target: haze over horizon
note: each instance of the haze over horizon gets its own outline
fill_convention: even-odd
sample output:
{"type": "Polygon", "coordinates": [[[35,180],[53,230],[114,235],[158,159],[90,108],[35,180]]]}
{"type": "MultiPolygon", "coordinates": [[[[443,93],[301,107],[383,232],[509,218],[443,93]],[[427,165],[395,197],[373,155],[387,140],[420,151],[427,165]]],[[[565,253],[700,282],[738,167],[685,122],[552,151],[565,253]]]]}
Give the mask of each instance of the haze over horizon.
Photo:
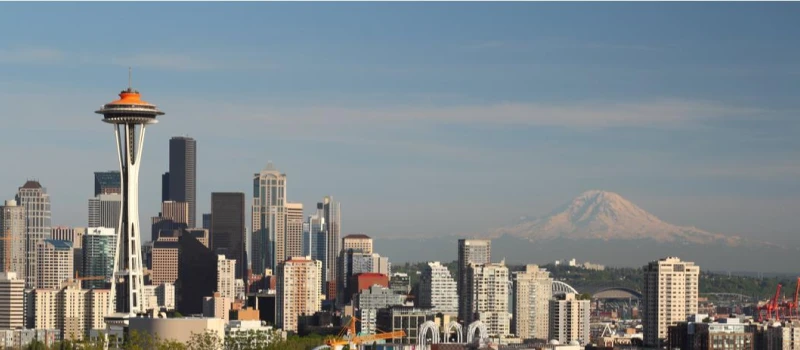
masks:
{"type": "Polygon", "coordinates": [[[800,245],[800,119],[800,48],[797,44],[800,3],[592,3],[468,3],[456,8],[436,3],[292,3],[96,3],[47,3],[7,3],[0,5],[0,31],[7,34],[0,41],[0,105],[4,105],[0,141],[7,157],[0,175],[0,200],[11,199],[26,179],[38,178],[51,196],[54,225],[85,226],[93,171],[118,170],[112,130],[93,112],[127,86],[127,66],[133,66],[133,87],[167,114],[147,131],[141,174],[140,217],[143,223],[159,212],[161,174],[167,170],[169,137],[188,135],[198,140],[198,216],[209,211],[211,192],[244,191],[250,207],[252,176],[270,161],[288,176],[287,200],[305,204],[307,213],[326,194],[342,202],[343,234],[361,232],[375,237],[485,233],[523,216],[542,216],[590,188],[616,192],[668,223],[719,233],[800,245]]]}

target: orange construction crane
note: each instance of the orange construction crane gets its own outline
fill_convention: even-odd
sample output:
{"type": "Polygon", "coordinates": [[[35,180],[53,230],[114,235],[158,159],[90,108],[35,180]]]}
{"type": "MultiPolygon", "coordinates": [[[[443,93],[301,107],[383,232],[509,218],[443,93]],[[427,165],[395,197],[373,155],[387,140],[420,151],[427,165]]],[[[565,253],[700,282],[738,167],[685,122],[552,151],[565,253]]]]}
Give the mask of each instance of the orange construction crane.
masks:
{"type": "Polygon", "coordinates": [[[779,312],[779,305],[778,301],[782,285],[778,283],[776,292],[773,298],[769,300],[764,304],[757,307],[758,312],[759,316],[759,322],[772,319],[777,319],[779,312]],[[766,320],[764,317],[763,312],[767,313],[766,314],[766,320]]]}
{"type": "Polygon", "coordinates": [[[356,321],[359,320],[355,317],[351,317],[346,327],[344,327],[340,333],[334,338],[326,340],[325,344],[334,349],[338,346],[342,346],[352,344],[356,346],[359,346],[364,343],[372,342],[378,340],[384,340],[404,337],[406,335],[404,331],[383,332],[377,334],[358,336],[356,332],[356,321]]]}
{"type": "Polygon", "coordinates": [[[792,300],[781,302],[780,308],[785,317],[790,318],[796,318],[798,315],[798,294],[800,294],[800,277],[797,278],[796,288],[792,300]]]}

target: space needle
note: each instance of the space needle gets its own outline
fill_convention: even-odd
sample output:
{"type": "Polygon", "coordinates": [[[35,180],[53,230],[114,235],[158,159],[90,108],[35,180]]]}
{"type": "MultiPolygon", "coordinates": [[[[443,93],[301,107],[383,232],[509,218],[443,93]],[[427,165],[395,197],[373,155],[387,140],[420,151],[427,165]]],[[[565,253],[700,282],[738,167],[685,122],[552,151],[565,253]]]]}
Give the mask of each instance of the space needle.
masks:
{"type": "Polygon", "coordinates": [[[143,101],[139,92],[131,88],[129,71],[129,87],[119,94],[119,99],[104,105],[95,112],[104,116],[103,121],[114,126],[119,164],[121,173],[121,186],[122,204],[117,232],[117,246],[111,283],[112,300],[116,300],[116,305],[110,305],[111,316],[106,318],[107,324],[127,325],[127,319],[145,311],[143,306],[143,269],[140,245],[141,241],[138,206],[138,178],[146,126],[157,123],[156,117],[165,114],[154,105],[143,101]]]}

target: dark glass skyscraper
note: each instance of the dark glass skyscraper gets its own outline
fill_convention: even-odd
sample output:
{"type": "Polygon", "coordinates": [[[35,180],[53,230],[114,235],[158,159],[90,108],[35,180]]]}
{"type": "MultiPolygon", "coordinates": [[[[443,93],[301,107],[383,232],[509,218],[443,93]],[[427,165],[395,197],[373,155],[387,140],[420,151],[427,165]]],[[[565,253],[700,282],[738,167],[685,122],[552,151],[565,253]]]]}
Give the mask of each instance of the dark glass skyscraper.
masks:
{"type": "MultiPolygon", "coordinates": [[[[189,207],[188,225],[193,228],[196,227],[196,142],[193,138],[187,137],[174,137],[170,139],[169,148],[169,161],[168,186],[169,200],[180,202],[187,202],[189,207]]],[[[162,176],[162,183],[166,182],[165,176],[162,176]]]]}
{"type": "Polygon", "coordinates": [[[107,171],[103,172],[94,172],[94,196],[101,194],[110,194],[115,193],[119,194],[121,189],[121,177],[119,171],[107,171]]]}
{"type": "Polygon", "coordinates": [[[239,192],[229,193],[212,193],[211,197],[211,248],[218,254],[224,254],[227,259],[236,259],[236,278],[243,278],[246,274],[246,270],[248,266],[246,256],[245,221],[245,198],[244,193],[239,192]]]}

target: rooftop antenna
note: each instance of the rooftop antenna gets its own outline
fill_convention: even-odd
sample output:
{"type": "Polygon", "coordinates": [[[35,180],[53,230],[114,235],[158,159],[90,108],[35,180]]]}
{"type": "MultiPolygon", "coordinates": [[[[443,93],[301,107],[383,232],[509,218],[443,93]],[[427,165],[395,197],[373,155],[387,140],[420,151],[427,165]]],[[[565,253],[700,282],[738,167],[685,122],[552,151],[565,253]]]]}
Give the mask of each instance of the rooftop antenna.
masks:
{"type": "Polygon", "coordinates": [[[129,66],[129,91],[132,90],[132,67],[129,66]]]}

